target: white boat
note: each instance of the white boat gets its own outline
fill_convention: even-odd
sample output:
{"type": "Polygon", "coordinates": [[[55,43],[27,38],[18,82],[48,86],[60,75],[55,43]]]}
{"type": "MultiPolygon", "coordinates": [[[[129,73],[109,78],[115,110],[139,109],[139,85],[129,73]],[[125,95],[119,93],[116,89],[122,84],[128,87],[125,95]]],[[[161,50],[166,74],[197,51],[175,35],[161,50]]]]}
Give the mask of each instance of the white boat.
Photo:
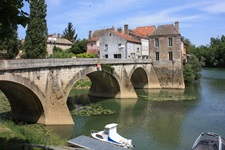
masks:
{"type": "Polygon", "coordinates": [[[120,136],[117,132],[117,125],[119,124],[113,123],[106,125],[104,130],[102,131],[91,131],[91,135],[92,137],[101,141],[102,141],[114,144],[118,146],[119,146],[126,148],[131,149],[135,146],[132,145],[132,140],[124,138],[125,137],[120,136]]]}
{"type": "Polygon", "coordinates": [[[215,133],[210,132],[206,133],[205,134],[204,132],[200,134],[194,143],[192,147],[192,150],[225,150],[225,140],[219,135],[215,133]]]}

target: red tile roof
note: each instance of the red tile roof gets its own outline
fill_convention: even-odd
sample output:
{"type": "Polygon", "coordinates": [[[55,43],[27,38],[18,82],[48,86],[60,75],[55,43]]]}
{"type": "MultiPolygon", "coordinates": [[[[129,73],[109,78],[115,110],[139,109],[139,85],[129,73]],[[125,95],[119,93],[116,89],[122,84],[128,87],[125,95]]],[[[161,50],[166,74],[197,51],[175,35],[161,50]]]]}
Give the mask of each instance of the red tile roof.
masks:
{"type": "Polygon", "coordinates": [[[151,35],[156,28],[154,27],[156,26],[145,26],[141,27],[138,27],[134,30],[132,30],[137,36],[146,37],[151,35]]]}
{"type": "Polygon", "coordinates": [[[141,42],[139,41],[124,33],[123,32],[121,33],[117,31],[110,31],[117,35],[130,42],[139,43],[141,42]]]}
{"type": "Polygon", "coordinates": [[[91,42],[95,42],[99,40],[99,38],[97,37],[90,39],[86,42],[88,43],[91,42]]]}

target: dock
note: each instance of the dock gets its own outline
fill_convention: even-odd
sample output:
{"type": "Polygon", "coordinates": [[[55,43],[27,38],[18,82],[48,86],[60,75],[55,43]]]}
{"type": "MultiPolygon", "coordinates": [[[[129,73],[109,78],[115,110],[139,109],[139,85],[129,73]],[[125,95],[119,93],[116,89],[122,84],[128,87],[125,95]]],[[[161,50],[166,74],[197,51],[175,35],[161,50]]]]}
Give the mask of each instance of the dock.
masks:
{"type": "Polygon", "coordinates": [[[113,144],[107,143],[108,142],[103,142],[99,140],[89,137],[82,135],[80,136],[75,138],[68,141],[67,142],[71,145],[75,147],[81,148],[89,150],[127,150],[124,148],[120,147],[113,144]]]}

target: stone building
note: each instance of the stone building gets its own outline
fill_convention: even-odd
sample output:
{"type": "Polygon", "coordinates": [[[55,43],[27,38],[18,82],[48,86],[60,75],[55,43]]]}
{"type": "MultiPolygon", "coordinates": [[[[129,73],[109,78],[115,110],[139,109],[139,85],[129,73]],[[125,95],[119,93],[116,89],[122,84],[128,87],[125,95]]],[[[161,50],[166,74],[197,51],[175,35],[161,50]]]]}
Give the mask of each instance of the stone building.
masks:
{"type": "Polygon", "coordinates": [[[177,88],[181,89],[185,88],[184,82],[183,79],[183,68],[182,64],[183,60],[183,54],[185,50],[184,45],[181,39],[181,35],[179,29],[179,22],[175,22],[175,25],[171,24],[158,26],[149,37],[150,49],[150,56],[153,60],[153,65],[161,85],[164,88],[177,88]]]}
{"type": "Polygon", "coordinates": [[[53,52],[53,46],[55,46],[62,49],[62,50],[66,50],[70,48],[71,48],[71,47],[73,43],[66,39],[61,37],[61,35],[59,34],[55,35],[57,34],[52,34],[48,36],[47,45],[47,49],[48,55],[51,55],[53,52]],[[54,38],[56,40],[49,40],[49,36],[50,38],[54,38]]]}

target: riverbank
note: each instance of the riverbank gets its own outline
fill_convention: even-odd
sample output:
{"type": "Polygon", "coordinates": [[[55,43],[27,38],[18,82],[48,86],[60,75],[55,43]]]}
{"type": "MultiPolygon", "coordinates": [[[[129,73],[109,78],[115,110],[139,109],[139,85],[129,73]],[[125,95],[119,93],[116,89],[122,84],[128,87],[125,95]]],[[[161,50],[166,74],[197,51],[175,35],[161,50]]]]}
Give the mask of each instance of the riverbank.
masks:
{"type": "Polygon", "coordinates": [[[47,127],[42,125],[36,124],[16,124],[12,121],[7,121],[9,120],[5,121],[2,121],[0,125],[0,149],[22,149],[22,146],[25,144],[31,144],[31,143],[35,144],[50,145],[61,146],[65,146],[67,145],[66,142],[68,140],[60,138],[59,136],[55,134],[47,127]]]}
{"type": "Polygon", "coordinates": [[[15,123],[9,119],[10,115],[11,108],[8,100],[2,92],[0,92],[0,148],[1,150],[10,149],[15,149],[20,150],[24,144],[37,144],[48,145],[63,146],[67,146],[67,139],[63,139],[58,135],[54,133],[46,126],[38,124],[29,124],[15,123]]]}

